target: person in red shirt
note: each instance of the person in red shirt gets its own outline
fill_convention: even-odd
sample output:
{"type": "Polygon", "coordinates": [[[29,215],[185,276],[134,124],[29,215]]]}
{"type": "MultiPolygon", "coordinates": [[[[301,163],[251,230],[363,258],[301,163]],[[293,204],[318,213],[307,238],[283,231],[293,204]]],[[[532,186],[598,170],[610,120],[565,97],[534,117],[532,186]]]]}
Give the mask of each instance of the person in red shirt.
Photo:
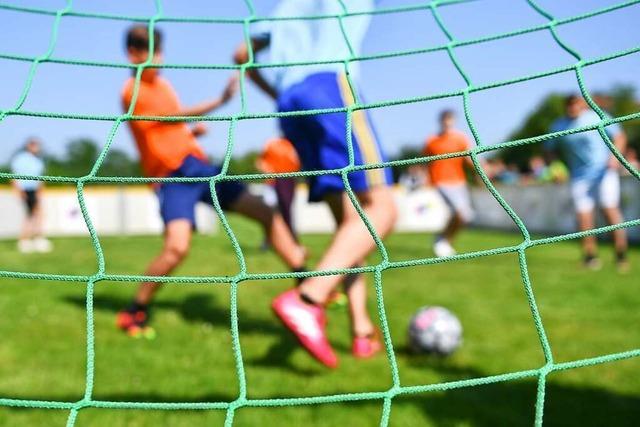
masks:
{"type": "MultiPolygon", "coordinates": [[[[134,77],[128,79],[122,92],[123,109],[133,115],[133,119],[128,122],[139,151],[143,171],[146,177],[202,177],[211,178],[221,173],[221,168],[210,164],[203,150],[196,140],[196,136],[203,134],[207,129],[201,124],[191,129],[185,122],[149,120],[136,120],[134,116],[199,116],[207,114],[226,103],[237,90],[237,76],[232,77],[220,97],[189,107],[181,106],[178,97],[168,80],[160,76],[158,68],[146,67],[142,72],[138,86],[134,77]]],[[[184,259],[189,251],[192,233],[195,226],[195,207],[198,202],[203,202],[213,206],[214,202],[209,181],[197,182],[164,182],[154,186],[159,198],[161,215],[165,225],[164,244],[160,253],[147,268],[144,276],[165,276],[171,273],[184,259]]],[[[305,252],[295,241],[281,215],[270,208],[259,197],[251,195],[242,183],[231,181],[221,181],[214,186],[215,197],[223,210],[236,212],[256,221],[263,227],[275,251],[292,270],[303,270],[305,252]]],[[[153,336],[153,330],[148,327],[148,307],[161,284],[157,282],[150,281],[141,283],[132,305],[118,314],[117,325],[132,336],[153,336]]],[[[149,29],[143,25],[135,25],[127,32],[126,43],[128,59],[133,64],[143,64],[149,59],[149,29]]],[[[162,60],[162,36],[156,29],[153,35],[154,48],[151,60],[151,64],[160,64],[162,60]]]]}
{"type": "MultiPolygon", "coordinates": [[[[463,226],[471,221],[474,215],[466,180],[465,165],[473,170],[473,163],[468,156],[431,161],[427,164],[428,172],[432,185],[436,188],[451,211],[451,216],[444,230],[435,240],[433,250],[437,257],[455,256],[456,252],[452,245],[454,239],[463,226]]],[[[428,138],[423,151],[424,156],[433,156],[454,153],[469,150],[471,146],[467,137],[461,132],[455,129],[455,113],[450,110],[443,110],[440,115],[440,129],[439,133],[428,138]]]]}

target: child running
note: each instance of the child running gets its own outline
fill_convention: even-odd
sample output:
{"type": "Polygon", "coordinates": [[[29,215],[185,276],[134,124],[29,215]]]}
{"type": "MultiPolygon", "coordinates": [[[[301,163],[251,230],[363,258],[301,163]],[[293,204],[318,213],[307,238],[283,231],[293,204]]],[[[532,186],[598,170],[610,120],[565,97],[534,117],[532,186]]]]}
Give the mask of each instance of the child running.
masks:
{"type": "MultiPolygon", "coordinates": [[[[451,211],[451,216],[442,233],[436,237],[433,247],[434,252],[437,257],[443,257],[454,256],[456,252],[452,244],[459,231],[474,218],[474,213],[471,203],[464,167],[473,170],[472,158],[468,157],[457,157],[429,162],[427,166],[431,182],[436,188],[451,211]]],[[[424,156],[431,156],[447,154],[469,150],[471,146],[467,137],[461,132],[455,129],[455,113],[451,110],[443,110],[439,116],[440,128],[439,133],[428,138],[423,151],[424,156]]]]}
{"type": "MultiPolygon", "coordinates": [[[[347,107],[354,103],[354,96],[342,62],[350,53],[337,19],[314,19],[310,20],[281,20],[264,23],[250,38],[254,54],[269,48],[273,62],[297,63],[334,60],[338,62],[303,66],[277,68],[274,85],[256,68],[252,68],[249,75],[258,86],[275,99],[280,112],[347,107]]],[[[338,359],[328,340],[325,329],[326,322],[325,305],[340,282],[346,282],[352,325],[353,341],[352,352],[357,357],[370,357],[382,348],[379,336],[366,308],[366,284],[362,275],[343,275],[308,277],[295,289],[286,291],[274,299],[271,307],[284,325],[292,331],[306,350],[320,362],[331,368],[338,367],[338,359]]],[[[347,195],[342,177],[336,174],[323,174],[308,179],[310,202],[326,201],[330,207],[337,224],[332,242],[316,267],[317,271],[347,268],[363,264],[366,256],[375,248],[374,241],[347,195]]],[[[280,126],[284,136],[292,142],[306,171],[343,168],[348,165],[347,113],[328,114],[287,116],[280,119],[280,126]]],[[[355,170],[348,175],[348,183],[379,236],[384,237],[391,231],[397,216],[395,204],[389,185],[391,181],[390,169],[355,170]]],[[[356,165],[382,162],[385,158],[366,111],[358,110],[352,113],[352,133],[351,138],[356,165]]],[[[274,17],[337,15],[343,12],[340,2],[329,0],[281,0],[273,13],[274,17]]],[[[370,21],[369,15],[351,17],[345,30],[354,54],[358,53],[370,21]]],[[[347,5],[354,10],[373,10],[373,0],[351,0],[347,5]]],[[[243,43],[235,53],[236,63],[246,63],[249,57],[249,47],[243,43]]],[[[358,65],[356,61],[349,66],[351,80],[357,79],[358,65]]]]}
{"type": "MultiPolygon", "coordinates": [[[[209,163],[204,152],[194,137],[205,132],[202,126],[191,129],[184,123],[153,121],[131,120],[129,124],[139,151],[144,175],[150,177],[212,177],[220,173],[220,168],[209,163]]],[[[160,253],[151,263],[145,272],[146,276],[164,276],[170,274],[185,258],[189,250],[195,222],[195,207],[198,201],[213,205],[209,182],[184,183],[161,183],[156,188],[160,203],[160,213],[164,222],[164,244],[160,253]]],[[[282,218],[257,197],[250,194],[242,183],[226,181],[215,185],[216,197],[224,210],[241,214],[256,221],[264,228],[273,248],[291,269],[298,270],[304,266],[304,251],[297,245],[282,218]]],[[[236,91],[237,79],[232,78],[220,97],[199,104],[193,107],[182,107],[170,83],[159,75],[158,68],[144,69],[141,77],[133,114],[149,116],[197,116],[204,115],[226,103],[236,91]]],[[[151,281],[142,283],[130,307],[118,314],[117,325],[132,336],[153,336],[153,330],[148,327],[148,307],[161,284],[151,281]]],[[[149,31],[146,26],[136,25],[129,30],[126,37],[126,47],[129,61],[134,64],[141,64],[147,61],[149,54],[149,31]]],[[[133,76],[125,84],[122,94],[124,111],[128,111],[132,101],[135,82],[133,76]]],[[[162,34],[155,29],[152,64],[162,63],[162,34]]]]}

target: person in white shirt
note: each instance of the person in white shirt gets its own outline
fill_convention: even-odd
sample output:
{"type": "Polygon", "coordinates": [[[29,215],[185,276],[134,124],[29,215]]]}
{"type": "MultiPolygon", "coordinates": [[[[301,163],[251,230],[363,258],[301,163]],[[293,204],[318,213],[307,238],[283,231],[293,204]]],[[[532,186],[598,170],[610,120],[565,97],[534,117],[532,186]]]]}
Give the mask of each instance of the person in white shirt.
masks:
{"type": "MultiPolygon", "coordinates": [[[[15,179],[12,183],[19,196],[24,203],[26,215],[22,225],[18,241],[18,250],[23,253],[38,252],[49,252],[52,248],[52,243],[43,236],[43,213],[41,205],[41,196],[44,185],[42,181],[33,180],[15,179]]],[[[45,165],[40,155],[41,151],[41,144],[36,138],[30,138],[25,145],[24,149],[14,156],[11,162],[11,170],[13,174],[27,176],[39,176],[44,174],[45,165]]]]}

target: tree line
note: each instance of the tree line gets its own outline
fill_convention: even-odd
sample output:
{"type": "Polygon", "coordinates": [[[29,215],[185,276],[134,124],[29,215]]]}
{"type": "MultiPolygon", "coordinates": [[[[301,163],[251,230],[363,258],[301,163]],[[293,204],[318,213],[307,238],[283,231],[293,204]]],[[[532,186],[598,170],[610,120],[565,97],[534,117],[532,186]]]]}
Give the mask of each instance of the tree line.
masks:
{"type": "MultiPolygon", "coordinates": [[[[90,172],[99,157],[101,149],[98,143],[88,138],[80,138],[69,142],[61,155],[45,154],[48,175],[74,177],[84,176],[90,172]]],[[[553,122],[564,113],[564,94],[552,93],[547,95],[509,136],[508,140],[528,138],[548,133],[553,122]]],[[[620,85],[605,93],[598,93],[593,96],[597,103],[612,116],[617,117],[640,111],[640,104],[637,100],[634,87],[627,85],[620,85]]],[[[100,176],[124,176],[137,177],[142,175],[138,159],[132,157],[126,152],[116,148],[110,149],[99,170],[100,176]]],[[[528,166],[529,158],[542,153],[542,144],[529,144],[496,151],[495,155],[503,159],[505,163],[514,164],[524,171],[528,166]]],[[[247,174],[258,173],[255,162],[259,154],[257,151],[250,151],[242,155],[233,157],[229,169],[232,174],[247,174]]],[[[621,123],[628,137],[629,145],[640,152],[640,119],[621,123]]],[[[421,157],[422,142],[404,145],[393,159],[398,160],[421,157]]],[[[404,167],[393,168],[395,179],[404,171],[404,167]]],[[[9,172],[9,164],[0,166],[0,171],[9,172]]]]}

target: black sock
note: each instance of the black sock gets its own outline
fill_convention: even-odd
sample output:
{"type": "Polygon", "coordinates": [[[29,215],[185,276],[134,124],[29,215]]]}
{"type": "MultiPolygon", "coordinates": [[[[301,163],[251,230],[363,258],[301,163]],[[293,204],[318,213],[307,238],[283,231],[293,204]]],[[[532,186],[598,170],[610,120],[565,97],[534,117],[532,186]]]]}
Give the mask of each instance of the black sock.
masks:
{"type": "Polygon", "coordinates": [[[305,294],[301,292],[300,295],[301,300],[310,305],[319,306],[322,304],[319,304],[315,301],[305,294]]]}
{"type": "Polygon", "coordinates": [[[127,310],[131,313],[142,311],[146,313],[148,310],[148,305],[146,304],[141,304],[135,301],[133,301],[127,310]]]}
{"type": "Polygon", "coordinates": [[[616,261],[619,262],[625,262],[627,258],[627,256],[626,251],[616,252],[616,261]]]}
{"type": "MultiPolygon", "coordinates": [[[[295,273],[301,273],[306,272],[308,271],[305,265],[301,267],[292,269],[291,271],[295,273]]],[[[306,278],[304,277],[297,277],[295,278],[296,282],[296,287],[300,285],[306,278]]]]}
{"type": "Polygon", "coordinates": [[[588,263],[589,262],[595,260],[593,259],[597,259],[597,255],[593,254],[585,254],[584,258],[584,262],[588,263]]]}

